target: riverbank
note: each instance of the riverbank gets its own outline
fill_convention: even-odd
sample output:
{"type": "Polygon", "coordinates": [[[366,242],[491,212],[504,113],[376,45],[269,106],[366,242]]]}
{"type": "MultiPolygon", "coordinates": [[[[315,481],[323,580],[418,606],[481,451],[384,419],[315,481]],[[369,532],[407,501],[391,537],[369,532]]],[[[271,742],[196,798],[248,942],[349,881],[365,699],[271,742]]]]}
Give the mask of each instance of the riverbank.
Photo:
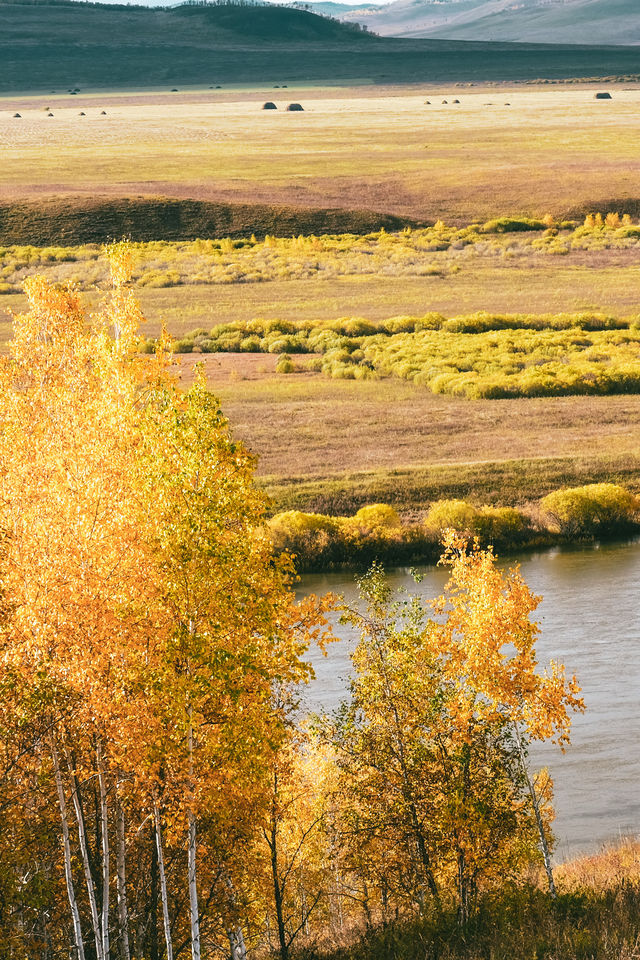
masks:
{"type": "Polygon", "coordinates": [[[560,489],[521,509],[508,506],[477,506],[462,499],[443,499],[434,502],[419,520],[404,520],[392,506],[378,503],[362,507],[353,516],[338,516],[292,510],[277,514],[268,522],[276,552],[291,554],[299,572],[330,570],[346,566],[367,566],[377,559],[388,566],[438,562],[444,531],[453,529],[470,538],[477,538],[482,545],[493,544],[501,554],[630,536],[640,533],[640,499],[623,486],[610,483],[599,483],[560,489]]]}
{"type": "Polygon", "coordinates": [[[640,844],[631,841],[593,857],[582,858],[562,866],[556,870],[559,894],[555,902],[534,882],[506,882],[480,897],[477,912],[468,924],[460,927],[454,914],[446,913],[439,919],[397,922],[370,930],[349,947],[323,954],[335,960],[412,960],[418,957],[437,960],[541,960],[632,960],[638,956],[637,948],[640,932],[640,844]]]}

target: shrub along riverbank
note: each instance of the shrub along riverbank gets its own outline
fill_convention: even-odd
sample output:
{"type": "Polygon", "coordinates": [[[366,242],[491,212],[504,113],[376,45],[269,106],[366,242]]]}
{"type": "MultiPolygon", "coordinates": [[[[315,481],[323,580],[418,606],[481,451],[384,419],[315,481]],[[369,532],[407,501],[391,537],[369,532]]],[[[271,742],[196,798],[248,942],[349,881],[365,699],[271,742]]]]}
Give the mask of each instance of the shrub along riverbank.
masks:
{"type": "Polygon", "coordinates": [[[557,490],[525,508],[477,506],[458,498],[435,501],[419,521],[404,521],[393,507],[383,504],[364,506],[353,516],[336,516],[292,510],[277,514],[268,523],[276,551],[292,553],[299,572],[324,569],[350,564],[368,564],[377,559],[391,565],[415,562],[436,562],[440,554],[443,534],[448,528],[475,538],[483,544],[494,544],[502,553],[633,534],[640,530],[640,499],[623,486],[607,482],[557,490]]]}

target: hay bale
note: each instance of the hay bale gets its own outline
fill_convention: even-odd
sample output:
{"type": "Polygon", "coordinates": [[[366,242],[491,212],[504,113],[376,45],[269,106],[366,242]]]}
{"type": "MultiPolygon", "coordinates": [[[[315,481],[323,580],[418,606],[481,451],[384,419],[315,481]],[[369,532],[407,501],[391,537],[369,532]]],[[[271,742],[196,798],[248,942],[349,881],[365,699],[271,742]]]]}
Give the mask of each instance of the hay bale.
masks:
{"type": "Polygon", "coordinates": [[[80,111],[79,114],[79,116],[84,116],[86,115],[84,111],[80,111]]]}
{"type": "Polygon", "coordinates": [[[424,101],[425,105],[430,105],[431,102],[428,100],[424,101]]]}
{"type": "Polygon", "coordinates": [[[597,92],[595,95],[595,99],[600,100],[611,100],[612,98],[611,94],[608,92],[597,92]]]}
{"type": "Polygon", "coordinates": [[[262,109],[265,110],[276,110],[277,108],[276,104],[272,101],[268,101],[263,104],[262,109]]]}
{"type": "Polygon", "coordinates": [[[296,112],[303,111],[304,108],[298,103],[291,103],[287,105],[286,109],[287,111],[296,112]]]}
{"type": "Polygon", "coordinates": [[[106,116],[107,115],[105,110],[103,110],[100,115],[102,116],[106,116]]]}
{"type": "Polygon", "coordinates": [[[455,99],[451,102],[454,104],[460,104],[460,100],[459,99],[455,99]]]}
{"type": "Polygon", "coordinates": [[[21,118],[21,114],[16,112],[13,116],[15,118],[21,118]]]}
{"type": "Polygon", "coordinates": [[[445,98],[443,101],[442,99],[442,104],[448,104],[448,102],[445,98]]]}
{"type": "Polygon", "coordinates": [[[55,115],[51,112],[50,112],[46,115],[49,117],[53,117],[55,115]]]}

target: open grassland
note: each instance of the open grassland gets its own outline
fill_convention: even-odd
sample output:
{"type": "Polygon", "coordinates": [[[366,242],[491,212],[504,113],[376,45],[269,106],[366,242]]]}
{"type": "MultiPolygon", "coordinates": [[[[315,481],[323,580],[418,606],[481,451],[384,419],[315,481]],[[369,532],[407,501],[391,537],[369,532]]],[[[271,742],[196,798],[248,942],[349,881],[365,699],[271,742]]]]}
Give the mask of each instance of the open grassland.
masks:
{"type": "Polygon", "coordinates": [[[636,198],[640,158],[636,149],[640,130],[640,90],[614,84],[612,101],[595,101],[595,87],[515,88],[481,88],[451,87],[322,89],[304,88],[133,94],[14,96],[0,100],[0,142],[2,149],[2,200],[23,200],[63,194],[81,197],[153,195],[324,207],[367,208],[419,219],[464,222],[505,214],[562,215],[576,208],[602,209],[603,200],[636,198]],[[301,102],[305,111],[291,114],[282,109],[293,100],[301,102]],[[262,102],[275,97],[279,110],[262,112],[262,102]]]}
{"type": "MultiPolygon", "coordinates": [[[[219,397],[237,435],[259,456],[259,476],[273,497],[276,509],[300,509],[349,515],[364,505],[377,502],[393,503],[404,514],[421,515],[432,501],[445,497],[465,498],[479,504],[523,505],[560,487],[611,480],[640,489],[640,397],[565,397],[472,402],[434,395],[414,384],[392,379],[381,381],[326,380],[319,374],[275,374],[275,355],[217,354],[201,357],[211,387],[219,397]]],[[[187,382],[196,358],[182,357],[181,364],[187,382]]]]}

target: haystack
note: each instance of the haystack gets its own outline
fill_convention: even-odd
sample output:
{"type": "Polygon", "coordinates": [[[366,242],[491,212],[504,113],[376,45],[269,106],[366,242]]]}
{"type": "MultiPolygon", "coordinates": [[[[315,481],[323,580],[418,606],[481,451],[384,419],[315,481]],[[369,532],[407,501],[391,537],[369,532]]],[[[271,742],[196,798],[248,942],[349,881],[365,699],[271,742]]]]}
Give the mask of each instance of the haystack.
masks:
{"type": "Polygon", "coordinates": [[[451,102],[454,104],[460,104],[460,100],[459,99],[455,99],[451,102]]]}
{"type": "Polygon", "coordinates": [[[290,103],[286,108],[287,111],[303,111],[304,108],[298,103],[290,103]]]}
{"type": "Polygon", "coordinates": [[[79,116],[84,116],[86,115],[84,111],[80,111],[79,114],[79,116]]]}
{"type": "Polygon", "coordinates": [[[46,115],[49,117],[53,117],[55,115],[51,112],[50,112],[46,115]]]}
{"type": "Polygon", "coordinates": [[[264,103],[262,109],[265,110],[276,110],[277,108],[276,104],[271,101],[269,101],[264,103]]]}
{"type": "Polygon", "coordinates": [[[107,115],[105,110],[103,110],[100,115],[104,116],[107,115]]]}
{"type": "Polygon", "coordinates": [[[599,92],[595,94],[595,99],[600,100],[611,100],[612,98],[611,94],[608,92],[599,92]]]}
{"type": "Polygon", "coordinates": [[[21,118],[21,114],[17,113],[14,113],[13,117],[16,118],[21,118]]]}
{"type": "Polygon", "coordinates": [[[445,100],[442,100],[442,104],[448,104],[448,102],[445,98],[445,100]]]}
{"type": "Polygon", "coordinates": [[[428,100],[424,101],[425,105],[430,105],[431,102],[428,100]]]}

